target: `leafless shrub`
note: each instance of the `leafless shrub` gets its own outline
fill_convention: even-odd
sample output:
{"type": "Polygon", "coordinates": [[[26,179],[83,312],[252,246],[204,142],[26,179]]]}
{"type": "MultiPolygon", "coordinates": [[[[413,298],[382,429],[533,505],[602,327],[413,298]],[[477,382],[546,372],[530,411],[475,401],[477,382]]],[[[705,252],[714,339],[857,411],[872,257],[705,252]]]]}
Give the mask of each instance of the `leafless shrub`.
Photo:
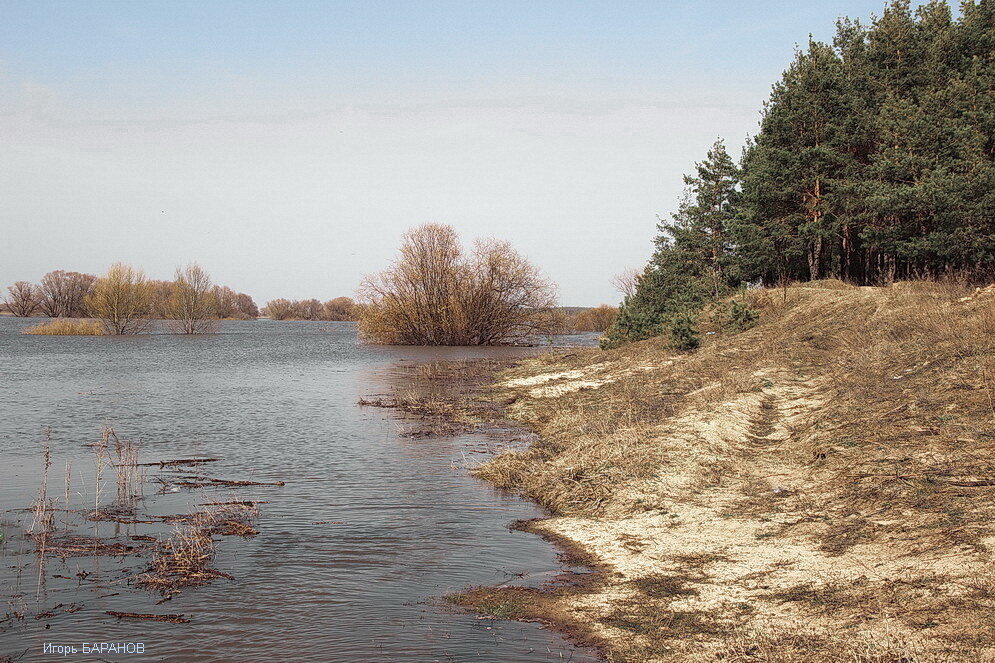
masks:
{"type": "Polygon", "coordinates": [[[285,320],[294,317],[295,306],[293,302],[287,299],[281,298],[267,302],[262,312],[271,319],[276,320],[285,320]]]}
{"type": "Polygon", "coordinates": [[[330,321],[342,321],[355,320],[356,310],[355,302],[349,297],[338,297],[323,303],[323,319],[330,321]]]}
{"type": "Polygon", "coordinates": [[[534,335],[552,333],[549,313],[555,304],[555,287],[507,243],[494,240],[478,240],[469,256],[464,255],[454,228],[448,226],[429,224],[413,229],[404,235],[399,258],[387,271],[366,278],[361,286],[360,334],[368,342],[383,344],[435,345],[484,345],[520,341],[534,335]]]}

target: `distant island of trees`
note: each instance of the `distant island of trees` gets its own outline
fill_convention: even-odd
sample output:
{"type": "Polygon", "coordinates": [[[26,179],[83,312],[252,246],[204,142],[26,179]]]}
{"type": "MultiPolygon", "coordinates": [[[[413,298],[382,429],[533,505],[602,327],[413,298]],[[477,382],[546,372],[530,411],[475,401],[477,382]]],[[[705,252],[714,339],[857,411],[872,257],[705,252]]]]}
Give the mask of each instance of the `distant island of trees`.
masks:
{"type": "Polygon", "coordinates": [[[262,310],[262,315],[274,320],[310,320],[333,321],[351,321],[356,320],[356,303],[352,298],[343,296],[332,299],[323,303],[317,299],[299,300],[291,300],[279,298],[268,302],[262,310]]]}
{"type": "Polygon", "coordinates": [[[29,329],[28,333],[77,335],[84,334],[126,335],[147,332],[158,323],[168,331],[184,335],[217,332],[219,320],[253,320],[264,314],[274,319],[331,320],[354,320],[355,303],[349,297],[340,297],[321,304],[318,300],[290,301],[282,299],[272,300],[261,313],[251,296],[214,283],[206,270],[195,262],[177,270],[173,281],[149,280],[142,270],[117,262],[103,276],[60,270],[46,273],[39,284],[20,281],[7,288],[7,293],[0,302],[4,311],[17,317],[47,317],[55,320],[29,329]]]}

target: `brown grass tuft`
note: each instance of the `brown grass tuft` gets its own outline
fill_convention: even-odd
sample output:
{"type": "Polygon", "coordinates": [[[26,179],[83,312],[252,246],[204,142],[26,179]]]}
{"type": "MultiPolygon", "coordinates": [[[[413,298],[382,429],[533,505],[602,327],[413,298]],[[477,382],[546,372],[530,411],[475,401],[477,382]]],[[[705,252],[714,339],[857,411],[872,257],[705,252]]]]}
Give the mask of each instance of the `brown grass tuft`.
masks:
{"type": "Polygon", "coordinates": [[[233,579],[230,575],[209,566],[215,551],[214,535],[251,537],[259,532],[250,524],[258,515],[258,508],[254,502],[234,501],[212,504],[200,512],[168,519],[178,524],[173,535],[159,546],[146,571],[137,578],[138,585],[169,596],[184,587],[203,585],[219,578],[233,579]]]}
{"type": "Polygon", "coordinates": [[[40,335],[61,335],[94,336],[103,335],[103,328],[98,321],[86,319],[61,319],[56,319],[27,328],[22,331],[23,334],[40,335]]]}

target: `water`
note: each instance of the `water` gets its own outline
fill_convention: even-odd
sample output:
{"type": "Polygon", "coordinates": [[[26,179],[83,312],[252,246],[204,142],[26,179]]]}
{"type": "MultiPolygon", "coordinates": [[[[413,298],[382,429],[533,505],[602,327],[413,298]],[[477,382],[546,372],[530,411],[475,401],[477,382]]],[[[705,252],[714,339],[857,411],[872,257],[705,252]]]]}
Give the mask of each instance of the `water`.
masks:
{"type": "MultiPolygon", "coordinates": [[[[124,338],[22,336],[19,332],[29,321],[0,317],[0,533],[0,619],[17,610],[26,618],[0,621],[0,655],[19,661],[76,660],[222,661],[594,661],[595,657],[536,625],[482,619],[447,607],[439,597],[470,585],[524,582],[538,585],[563,570],[554,550],[537,536],[507,530],[513,520],[543,515],[535,506],[468,476],[463,457],[494,441],[478,435],[412,440],[397,435],[404,422],[388,411],[357,406],[360,396],[389,392],[399,364],[448,358],[521,355],[531,349],[393,348],[360,346],[352,323],[225,322],[221,334],[198,337],[160,335],[124,338]],[[21,536],[32,516],[24,511],[39,491],[42,428],[52,427],[50,493],[63,500],[65,463],[72,461],[72,501],[78,509],[93,499],[92,444],[108,424],[123,436],[142,439],[141,461],[217,456],[224,460],[194,471],[221,478],[287,482],[285,486],[181,490],[159,494],[150,481],[141,511],[160,514],[188,514],[207,501],[263,500],[255,538],[222,537],[212,566],[235,577],[190,589],[158,606],[159,596],[130,585],[128,579],[145,566],[149,556],[48,558],[42,573],[32,543],[21,536]],[[83,642],[142,642],[145,655],[82,655],[83,642]],[[186,614],[188,625],[114,619],[107,611],[186,614]],[[66,657],[42,653],[45,643],[76,646],[79,653],[66,657]],[[48,609],[56,615],[39,619],[33,616],[48,609]]],[[[127,542],[132,534],[169,534],[168,525],[87,524],[87,532],[127,542]]]]}

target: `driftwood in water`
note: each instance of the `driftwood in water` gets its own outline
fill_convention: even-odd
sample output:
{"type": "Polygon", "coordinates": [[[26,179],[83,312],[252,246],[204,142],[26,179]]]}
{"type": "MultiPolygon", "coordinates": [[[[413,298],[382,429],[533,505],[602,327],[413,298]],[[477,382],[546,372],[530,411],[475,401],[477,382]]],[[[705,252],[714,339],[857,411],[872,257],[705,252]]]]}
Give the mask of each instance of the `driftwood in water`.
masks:
{"type": "Polygon", "coordinates": [[[138,466],[161,467],[172,467],[186,465],[195,465],[220,461],[220,458],[196,458],[192,459],[184,459],[166,460],[155,462],[139,463],[138,466]]]}
{"type": "Polygon", "coordinates": [[[136,613],[113,611],[105,611],[105,614],[113,616],[119,619],[124,618],[138,619],[172,623],[189,623],[190,619],[186,618],[183,614],[160,614],[136,613]]]}
{"type": "Polygon", "coordinates": [[[44,548],[45,554],[63,558],[72,557],[99,556],[121,556],[133,554],[144,548],[137,546],[132,546],[117,542],[110,542],[94,537],[74,535],[48,536],[44,548]]]}
{"type": "Polygon", "coordinates": [[[253,486],[284,486],[285,482],[281,481],[273,482],[262,482],[242,480],[227,480],[208,477],[194,476],[178,482],[174,485],[185,487],[196,488],[216,486],[236,487],[253,486]]]}

